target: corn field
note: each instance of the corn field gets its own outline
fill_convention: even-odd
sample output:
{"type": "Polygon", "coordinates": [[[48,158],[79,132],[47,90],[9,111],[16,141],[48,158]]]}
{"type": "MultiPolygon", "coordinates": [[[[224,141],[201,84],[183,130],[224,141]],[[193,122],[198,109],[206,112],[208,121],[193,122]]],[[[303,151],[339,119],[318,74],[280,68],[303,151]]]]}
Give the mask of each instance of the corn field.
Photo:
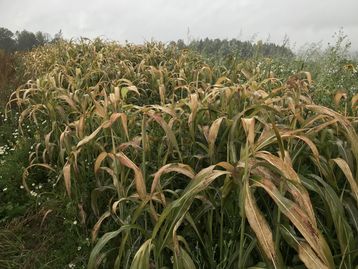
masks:
{"type": "Polygon", "coordinates": [[[48,174],[54,187],[48,192],[56,192],[76,203],[78,221],[83,229],[90,229],[92,249],[88,259],[87,268],[129,268],[133,269],[158,268],[273,268],[345,269],[357,268],[358,260],[358,94],[350,96],[339,90],[332,101],[337,110],[313,103],[312,98],[314,81],[309,72],[301,71],[285,77],[277,77],[267,65],[258,65],[253,61],[231,62],[230,66],[210,63],[194,52],[159,43],[149,43],[142,45],[120,45],[110,42],[82,40],[78,42],[62,42],[41,47],[23,55],[25,77],[29,80],[14,91],[6,108],[9,115],[14,110],[19,112],[19,133],[25,133],[27,124],[34,126],[32,134],[36,140],[29,155],[30,165],[23,171],[22,184],[30,195],[34,191],[30,177],[34,170],[43,170],[48,174]]]}

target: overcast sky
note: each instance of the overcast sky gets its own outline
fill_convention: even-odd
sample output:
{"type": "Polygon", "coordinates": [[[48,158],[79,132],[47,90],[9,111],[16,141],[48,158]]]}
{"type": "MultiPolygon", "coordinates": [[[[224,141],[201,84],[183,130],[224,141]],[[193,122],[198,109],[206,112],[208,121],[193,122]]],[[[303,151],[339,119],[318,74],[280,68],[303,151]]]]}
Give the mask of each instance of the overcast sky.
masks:
{"type": "Polygon", "coordinates": [[[91,38],[99,36],[109,39],[137,43],[153,40],[166,41],[193,38],[238,38],[244,40],[268,40],[281,44],[287,34],[292,45],[296,44],[297,48],[308,42],[334,42],[331,36],[342,27],[352,43],[353,50],[358,50],[358,0],[244,0],[222,0],[218,1],[200,0],[99,0],[95,1],[85,0],[0,0],[0,27],[5,27],[13,31],[25,29],[34,32],[39,30],[53,35],[61,29],[66,38],[85,36],[91,38]]]}

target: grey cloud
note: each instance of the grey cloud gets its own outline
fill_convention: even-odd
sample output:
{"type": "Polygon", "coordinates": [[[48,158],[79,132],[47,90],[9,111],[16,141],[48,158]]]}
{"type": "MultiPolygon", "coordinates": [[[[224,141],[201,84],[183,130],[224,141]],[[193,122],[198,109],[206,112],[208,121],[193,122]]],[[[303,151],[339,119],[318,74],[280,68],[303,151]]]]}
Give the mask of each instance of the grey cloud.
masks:
{"type": "Polygon", "coordinates": [[[290,37],[291,41],[299,46],[309,42],[316,42],[322,40],[326,43],[332,41],[331,36],[342,27],[351,40],[354,49],[358,49],[358,20],[355,13],[358,8],[358,0],[295,1],[285,0],[241,0],[237,1],[233,0],[212,1],[206,0],[109,0],[97,1],[75,0],[54,0],[50,1],[40,0],[27,1],[13,0],[0,0],[0,26],[15,30],[27,29],[31,31],[39,30],[53,34],[62,29],[66,37],[73,37],[86,36],[92,38],[98,36],[121,41],[127,40],[135,43],[153,39],[165,41],[187,38],[187,29],[190,28],[190,37],[195,38],[209,37],[250,39],[253,35],[257,35],[257,39],[264,39],[268,37],[275,42],[281,42],[286,34],[290,37]]]}

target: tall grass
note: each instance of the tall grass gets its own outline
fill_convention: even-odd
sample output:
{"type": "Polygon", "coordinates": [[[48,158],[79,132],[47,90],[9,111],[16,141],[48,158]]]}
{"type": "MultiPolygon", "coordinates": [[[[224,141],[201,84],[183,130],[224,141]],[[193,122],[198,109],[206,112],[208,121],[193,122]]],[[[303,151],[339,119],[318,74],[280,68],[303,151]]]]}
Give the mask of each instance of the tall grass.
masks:
{"type": "MultiPolygon", "coordinates": [[[[79,220],[83,226],[91,225],[93,247],[88,263],[88,268],[235,268],[332,268],[352,268],[357,262],[358,158],[356,118],[343,115],[328,108],[314,104],[309,94],[313,81],[308,71],[280,78],[252,62],[235,63],[229,68],[219,65],[210,65],[195,53],[158,43],[121,46],[115,43],[83,40],[79,42],[63,42],[37,49],[25,55],[23,60],[26,74],[32,79],[13,93],[7,108],[17,105],[20,110],[19,129],[30,121],[37,125],[34,135],[37,140],[30,155],[30,164],[23,176],[23,184],[27,190],[32,191],[27,176],[35,166],[57,174],[64,186],[57,191],[65,193],[79,205],[79,220]]],[[[357,99],[347,100],[355,114],[357,99]]]]}

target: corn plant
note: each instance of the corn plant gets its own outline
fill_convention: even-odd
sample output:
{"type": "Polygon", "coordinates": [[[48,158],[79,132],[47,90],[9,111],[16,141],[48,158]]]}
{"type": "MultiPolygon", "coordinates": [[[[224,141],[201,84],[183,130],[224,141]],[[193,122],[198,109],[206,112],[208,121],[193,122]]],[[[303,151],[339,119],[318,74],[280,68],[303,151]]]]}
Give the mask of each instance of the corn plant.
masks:
{"type": "MultiPolygon", "coordinates": [[[[17,105],[20,110],[19,129],[30,120],[37,126],[35,135],[37,141],[30,156],[30,165],[23,174],[23,184],[27,190],[32,191],[26,179],[34,166],[56,173],[64,185],[56,190],[68,196],[78,204],[79,219],[83,226],[92,226],[93,247],[88,263],[88,268],[254,268],[352,268],[357,263],[358,203],[358,152],[357,119],[314,103],[310,95],[313,80],[308,72],[302,72],[278,79],[270,70],[262,70],[251,61],[233,64],[229,67],[222,65],[212,65],[193,52],[158,43],[122,46],[115,43],[83,40],[76,42],[64,42],[39,48],[23,56],[24,68],[29,80],[12,94],[7,108],[17,105]]],[[[351,100],[352,113],[356,113],[357,96],[351,100]]]]}

